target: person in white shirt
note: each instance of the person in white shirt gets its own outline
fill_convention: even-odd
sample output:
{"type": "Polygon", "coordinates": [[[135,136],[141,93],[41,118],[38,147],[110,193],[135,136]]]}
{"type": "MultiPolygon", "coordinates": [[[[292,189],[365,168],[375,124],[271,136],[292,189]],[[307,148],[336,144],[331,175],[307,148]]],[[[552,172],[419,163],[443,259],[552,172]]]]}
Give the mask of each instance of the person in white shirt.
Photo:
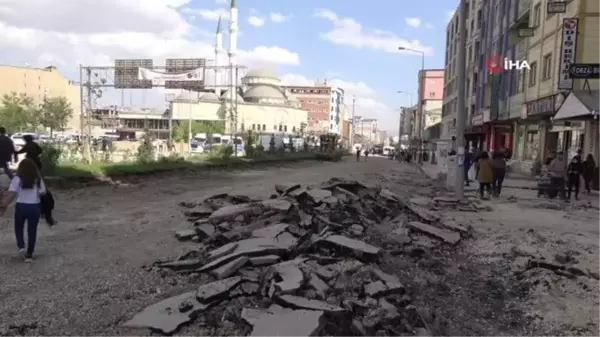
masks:
{"type": "Polygon", "coordinates": [[[0,212],[3,214],[6,210],[7,206],[16,199],[14,221],[15,235],[20,256],[24,256],[26,262],[31,262],[33,257],[37,236],[37,231],[41,213],[40,202],[40,196],[46,194],[46,188],[36,164],[33,160],[25,158],[19,164],[16,175],[12,180],[9,187],[8,192],[2,199],[0,206],[0,212]],[[24,234],[25,224],[27,222],[27,246],[25,246],[24,234]]]}

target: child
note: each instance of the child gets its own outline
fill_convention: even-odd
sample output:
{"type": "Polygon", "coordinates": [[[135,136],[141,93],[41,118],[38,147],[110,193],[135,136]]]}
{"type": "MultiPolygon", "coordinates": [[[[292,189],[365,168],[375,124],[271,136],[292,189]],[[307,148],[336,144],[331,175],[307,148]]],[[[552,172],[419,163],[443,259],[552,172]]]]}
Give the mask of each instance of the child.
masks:
{"type": "Polygon", "coordinates": [[[24,255],[25,262],[31,262],[33,257],[37,235],[37,230],[41,214],[40,201],[40,196],[46,194],[46,188],[39,172],[38,167],[34,161],[26,158],[21,161],[18,167],[16,176],[12,180],[9,187],[8,192],[4,195],[0,204],[0,212],[4,213],[7,207],[12,201],[16,199],[14,219],[15,223],[15,234],[18,248],[20,255],[24,255]],[[27,247],[25,247],[24,236],[25,223],[27,223],[27,247]]]}

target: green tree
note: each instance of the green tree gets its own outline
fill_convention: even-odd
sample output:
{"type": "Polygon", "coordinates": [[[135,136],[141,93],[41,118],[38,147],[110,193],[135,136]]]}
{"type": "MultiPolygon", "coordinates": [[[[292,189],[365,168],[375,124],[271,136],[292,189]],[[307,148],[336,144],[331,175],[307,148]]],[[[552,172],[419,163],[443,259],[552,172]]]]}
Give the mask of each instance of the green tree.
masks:
{"type": "MultiPolygon", "coordinates": [[[[225,133],[225,123],[220,121],[192,121],[191,129],[192,137],[198,133],[205,133],[209,134],[220,133],[225,133]]],[[[175,141],[180,141],[189,142],[189,120],[183,120],[173,124],[172,136],[175,141]]]]}
{"type": "Polygon", "coordinates": [[[35,125],[35,117],[39,115],[39,110],[36,106],[33,99],[25,94],[18,94],[14,92],[13,93],[4,95],[0,100],[0,124],[6,128],[9,132],[26,131],[30,127],[35,125]]]}
{"type": "Polygon", "coordinates": [[[54,130],[61,131],[66,127],[68,122],[72,117],[74,112],[71,105],[65,97],[52,97],[44,99],[41,109],[41,118],[39,119],[39,123],[46,128],[50,129],[50,135],[51,137],[54,130]]]}
{"type": "Polygon", "coordinates": [[[142,141],[138,148],[137,157],[138,162],[145,163],[149,163],[155,160],[154,156],[155,154],[155,149],[153,143],[153,138],[148,129],[145,129],[142,137],[142,141]]]}

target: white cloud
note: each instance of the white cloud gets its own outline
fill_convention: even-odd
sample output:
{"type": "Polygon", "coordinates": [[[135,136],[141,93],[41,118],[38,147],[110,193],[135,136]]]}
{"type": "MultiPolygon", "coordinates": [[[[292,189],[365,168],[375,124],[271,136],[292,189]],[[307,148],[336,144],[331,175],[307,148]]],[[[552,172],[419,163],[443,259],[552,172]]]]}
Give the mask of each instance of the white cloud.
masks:
{"type": "Polygon", "coordinates": [[[403,53],[397,49],[402,47],[423,52],[428,55],[433,53],[433,49],[420,43],[418,40],[409,41],[390,32],[379,30],[365,31],[360,23],[352,18],[346,18],[340,17],[334,12],[328,9],[318,9],[315,16],[326,19],[333,24],[333,29],[328,32],[321,34],[322,38],[335,44],[349,46],[357,48],[369,48],[391,53],[403,53]]]}
{"type": "Polygon", "coordinates": [[[270,13],[269,17],[271,21],[277,23],[281,23],[286,21],[289,20],[290,16],[287,16],[280,13],[272,12],[274,13],[270,13]]]}
{"type": "Polygon", "coordinates": [[[258,16],[249,16],[247,20],[249,24],[255,27],[260,27],[264,25],[265,24],[265,20],[262,18],[258,16]]]}
{"type": "MultiPolygon", "coordinates": [[[[213,46],[214,32],[202,31],[190,24],[180,12],[183,6],[187,5],[187,0],[132,0],[128,1],[112,0],[99,1],[89,0],[81,0],[74,2],[66,0],[56,0],[52,2],[44,0],[28,0],[27,4],[35,4],[36,11],[25,10],[20,0],[0,0],[0,51],[0,63],[9,64],[23,64],[28,63],[34,66],[45,66],[51,63],[61,67],[61,72],[71,77],[78,77],[77,63],[101,66],[110,66],[115,59],[153,58],[157,65],[164,64],[164,58],[205,57],[211,59],[213,55],[213,46]],[[77,10],[81,4],[86,6],[84,10],[77,10]],[[44,13],[53,15],[43,15],[38,13],[44,13]]],[[[296,65],[300,63],[298,54],[278,46],[257,46],[253,48],[239,51],[239,63],[249,67],[266,64],[279,64],[296,65]]]]}
{"type": "Polygon", "coordinates": [[[413,27],[417,28],[421,26],[421,20],[418,18],[405,18],[405,23],[410,26],[413,27]]]}
{"type": "Polygon", "coordinates": [[[193,14],[197,15],[203,19],[209,21],[218,21],[219,18],[228,19],[229,17],[229,11],[226,10],[221,8],[219,9],[210,10],[206,9],[195,9],[187,8],[183,10],[186,13],[193,14]]]}
{"type": "MultiPolygon", "coordinates": [[[[352,99],[355,98],[355,115],[371,118],[376,118],[380,120],[381,125],[397,125],[396,117],[393,110],[381,101],[377,91],[363,82],[352,82],[337,78],[327,80],[330,85],[339,87],[344,89],[346,104],[352,106],[352,99]]],[[[299,74],[288,73],[280,77],[283,83],[289,85],[313,85],[316,81],[299,74]]]]}

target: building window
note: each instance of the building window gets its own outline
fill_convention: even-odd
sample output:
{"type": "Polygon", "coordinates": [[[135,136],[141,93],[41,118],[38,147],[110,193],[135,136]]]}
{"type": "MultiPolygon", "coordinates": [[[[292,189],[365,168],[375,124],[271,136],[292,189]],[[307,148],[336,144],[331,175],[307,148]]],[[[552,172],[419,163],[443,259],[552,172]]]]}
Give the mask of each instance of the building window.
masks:
{"type": "Polygon", "coordinates": [[[277,131],[277,125],[274,125],[273,130],[273,131],[277,131]]]}
{"type": "Polygon", "coordinates": [[[552,62],[552,54],[548,54],[543,57],[543,64],[542,81],[547,80],[551,78],[552,70],[551,66],[552,62]]]}
{"type": "Polygon", "coordinates": [[[516,92],[518,93],[522,93],[524,90],[524,86],[527,73],[525,69],[522,73],[517,73],[517,85],[516,92]]]}
{"type": "Polygon", "coordinates": [[[535,85],[536,83],[537,77],[536,79],[537,73],[537,62],[532,62],[530,66],[529,77],[529,87],[531,87],[535,85]]]}
{"type": "Polygon", "coordinates": [[[288,130],[287,125],[284,125],[284,132],[287,132],[288,130]]]}
{"type": "Polygon", "coordinates": [[[537,3],[534,8],[533,15],[533,27],[539,27],[541,19],[541,3],[537,3]]]}
{"type": "Polygon", "coordinates": [[[262,131],[266,131],[266,126],[264,123],[262,126],[262,131]]]}
{"type": "Polygon", "coordinates": [[[436,96],[435,93],[436,92],[430,92],[429,94],[430,98],[434,98],[436,96]]]}
{"type": "Polygon", "coordinates": [[[283,131],[283,126],[280,124],[278,128],[278,131],[281,132],[283,131]]]}
{"type": "Polygon", "coordinates": [[[293,132],[295,133],[296,132],[296,128],[297,127],[293,126],[292,131],[293,132]]]}
{"type": "Polygon", "coordinates": [[[256,124],[252,124],[251,130],[252,129],[254,132],[256,129],[256,124]]]}

